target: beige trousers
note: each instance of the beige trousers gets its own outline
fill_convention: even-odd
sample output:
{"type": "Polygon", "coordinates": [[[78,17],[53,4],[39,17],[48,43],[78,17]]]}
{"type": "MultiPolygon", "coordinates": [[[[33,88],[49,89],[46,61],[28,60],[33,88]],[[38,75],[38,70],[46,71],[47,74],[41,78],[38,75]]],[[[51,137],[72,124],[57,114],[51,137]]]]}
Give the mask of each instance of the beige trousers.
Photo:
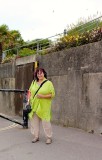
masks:
{"type": "Polygon", "coordinates": [[[42,122],[42,124],[44,131],[46,137],[51,138],[52,136],[52,130],[51,123],[40,119],[35,113],[33,117],[31,120],[31,132],[34,136],[38,138],[40,133],[40,122],[42,122]]]}

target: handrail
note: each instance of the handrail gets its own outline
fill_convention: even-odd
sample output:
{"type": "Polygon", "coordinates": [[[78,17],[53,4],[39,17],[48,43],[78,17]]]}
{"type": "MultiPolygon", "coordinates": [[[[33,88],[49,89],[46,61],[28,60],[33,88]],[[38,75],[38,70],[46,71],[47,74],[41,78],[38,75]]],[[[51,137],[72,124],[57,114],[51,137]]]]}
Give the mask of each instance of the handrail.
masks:
{"type": "Polygon", "coordinates": [[[14,89],[0,89],[0,92],[23,92],[24,94],[25,90],[15,89],[14,89]]]}

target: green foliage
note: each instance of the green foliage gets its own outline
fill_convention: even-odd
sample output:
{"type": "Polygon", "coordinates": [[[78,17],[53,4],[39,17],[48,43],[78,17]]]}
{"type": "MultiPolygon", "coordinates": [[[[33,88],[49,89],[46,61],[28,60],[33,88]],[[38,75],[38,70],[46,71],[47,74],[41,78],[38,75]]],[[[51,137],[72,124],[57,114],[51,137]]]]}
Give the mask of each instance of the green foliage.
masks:
{"type": "Polygon", "coordinates": [[[6,56],[2,61],[2,64],[5,63],[11,62],[15,60],[16,59],[16,55],[10,55],[6,56]]]}
{"type": "Polygon", "coordinates": [[[58,38],[58,42],[55,46],[55,51],[61,50],[65,48],[67,48],[79,46],[85,44],[94,42],[102,40],[102,21],[98,19],[96,19],[96,20],[85,23],[81,21],[81,23],[79,23],[75,26],[76,25],[71,26],[71,28],[67,31],[67,35],[63,36],[59,39],[58,38]]]}
{"type": "Polygon", "coordinates": [[[18,56],[20,57],[29,56],[33,54],[36,54],[36,51],[32,50],[28,48],[23,48],[23,49],[19,51],[18,56]]]}
{"type": "MultiPolygon", "coordinates": [[[[2,53],[2,51],[12,49],[10,48],[14,48],[23,44],[24,42],[19,31],[15,30],[9,30],[8,26],[4,24],[0,26],[0,53],[2,53]]],[[[14,51],[15,50],[10,51],[12,52],[12,54],[16,53],[12,51],[14,51]]]]}
{"type": "Polygon", "coordinates": [[[81,24],[79,21],[78,24],[74,25],[73,24],[69,30],[68,28],[67,34],[71,36],[73,35],[80,34],[81,34],[87,31],[89,32],[93,30],[94,29],[99,26],[100,27],[102,27],[102,22],[98,19],[94,21],[91,21],[85,23],[84,21],[81,21],[81,24]]]}
{"type": "Polygon", "coordinates": [[[37,46],[39,49],[40,50],[41,50],[49,47],[52,42],[50,41],[52,40],[46,39],[36,39],[31,41],[28,43],[27,41],[21,48],[21,49],[26,47],[30,49],[37,50],[37,46]]]}
{"type": "Polygon", "coordinates": [[[12,56],[14,60],[14,54],[17,54],[16,58],[21,57],[27,56],[38,53],[42,55],[44,55],[48,53],[54,52],[67,48],[75,47],[78,46],[102,40],[102,22],[100,19],[90,20],[88,23],[89,18],[88,20],[80,20],[75,26],[74,24],[70,26],[67,30],[67,34],[64,35],[57,39],[56,43],[54,43],[50,40],[48,38],[46,39],[36,39],[28,42],[24,42],[19,31],[15,30],[12,30],[10,31],[7,25],[4,25],[0,26],[0,54],[2,50],[7,50],[6,55],[7,56],[4,61],[6,62],[7,61],[12,60],[12,56]]]}
{"type": "MultiPolygon", "coordinates": [[[[7,25],[4,24],[0,26],[0,38],[3,38],[1,37],[8,34],[6,33],[10,30],[9,29],[7,25]]],[[[2,41],[1,39],[0,41],[2,41]]]]}
{"type": "Polygon", "coordinates": [[[61,38],[60,39],[60,40],[55,47],[55,51],[61,50],[65,48],[69,48],[78,46],[83,45],[89,43],[96,42],[102,40],[102,28],[98,27],[99,28],[96,28],[91,31],[87,31],[80,34],[72,35],[74,36],[68,35],[61,38]]]}
{"type": "Polygon", "coordinates": [[[35,54],[36,54],[36,51],[32,50],[28,48],[24,48],[18,52],[18,55],[12,54],[12,51],[8,51],[10,52],[8,53],[7,54],[3,61],[2,62],[2,63],[6,63],[14,61],[15,59],[23,57],[28,56],[35,54]]]}

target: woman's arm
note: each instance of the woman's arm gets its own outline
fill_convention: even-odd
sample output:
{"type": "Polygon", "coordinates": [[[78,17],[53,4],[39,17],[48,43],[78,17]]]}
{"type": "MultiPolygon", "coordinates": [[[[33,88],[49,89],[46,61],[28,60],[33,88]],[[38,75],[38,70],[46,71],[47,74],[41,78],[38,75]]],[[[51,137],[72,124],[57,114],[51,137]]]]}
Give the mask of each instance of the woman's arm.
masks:
{"type": "Polygon", "coordinates": [[[47,95],[41,94],[37,94],[37,98],[47,99],[52,98],[52,94],[45,94],[47,95]]]}
{"type": "Polygon", "coordinates": [[[48,88],[48,93],[50,94],[39,94],[38,92],[37,97],[37,98],[46,99],[50,99],[54,97],[55,96],[55,92],[54,87],[52,83],[52,82],[49,81],[48,88]]]}

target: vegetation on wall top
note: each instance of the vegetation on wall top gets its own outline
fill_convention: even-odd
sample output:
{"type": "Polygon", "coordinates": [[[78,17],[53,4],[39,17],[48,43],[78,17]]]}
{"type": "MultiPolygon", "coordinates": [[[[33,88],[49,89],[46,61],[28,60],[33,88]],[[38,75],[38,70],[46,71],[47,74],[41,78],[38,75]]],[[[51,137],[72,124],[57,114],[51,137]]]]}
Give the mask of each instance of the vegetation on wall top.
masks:
{"type": "Polygon", "coordinates": [[[69,48],[78,46],[90,43],[96,42],[102,40],[102,22],[100,18],[98,18],[87,22],[86,20],[80,21],[75,25],[71,25],[70,28],[67,28],[65,33],[58,38],[54,44],[53,43],[51,40],[47,39],[37,39],[32,41],[28,43],[23,41],[23,40],[19,32],[20,31],[9,31],[8,27],[6,25],[2,25],[0,28],[0,36],[2,37],[0,43],[2,47],[0,48],[3,50],[8,49],[12,49],[7,52],[6,51],[6,56],[2,63],[7,63],[5,62],[11,61],[17,58],[26,56],[38,53],[41,54],[45,54],[62,50],[66,48],[69,48]]]}

